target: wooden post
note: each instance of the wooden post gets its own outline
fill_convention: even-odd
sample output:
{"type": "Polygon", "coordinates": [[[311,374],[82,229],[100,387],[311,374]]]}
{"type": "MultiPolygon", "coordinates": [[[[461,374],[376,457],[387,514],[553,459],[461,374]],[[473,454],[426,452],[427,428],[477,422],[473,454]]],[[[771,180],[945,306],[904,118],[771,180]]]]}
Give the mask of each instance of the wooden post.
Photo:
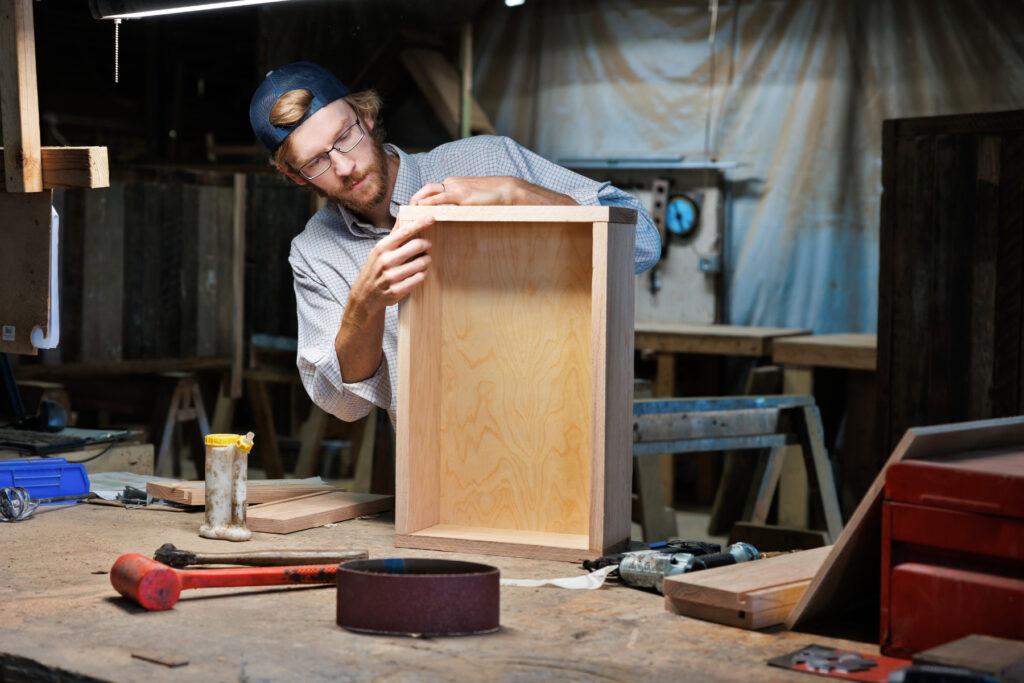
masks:
{"type": "Polygon", "coordinates": [[[231,385],[230,396],[237,399],[242,395],[244,341],[243,335],[245,244],[246,200],[246,176],[237,172],[234,176],[234,200],[232,254],[232,341],[231,385]]]}
{"type": "Polygon", "coordinates": [[[465,22],[462,27],[461,36],[461,56],[462,62],[461,85],[460,130],[460,138],[467,138],[471,136],[472,101],[472,22],[465,22]]]}
{"type": "Polygon", "coordinates": [[[36,78],[34,33],[32,0],[0,0],[0,107],[2,114],[6,192],[38,192],[43,190],[37,87],[36,78]]]}

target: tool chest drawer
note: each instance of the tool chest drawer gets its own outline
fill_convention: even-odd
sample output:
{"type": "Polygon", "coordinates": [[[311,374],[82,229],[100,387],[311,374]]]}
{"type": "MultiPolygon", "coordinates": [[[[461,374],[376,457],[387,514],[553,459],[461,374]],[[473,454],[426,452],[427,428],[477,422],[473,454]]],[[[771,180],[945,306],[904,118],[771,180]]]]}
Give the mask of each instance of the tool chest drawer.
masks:
{"type": "Polygon", "coordinates": [[[885,655],[906,657],[970,634],[977,634],[1024,640],[1024,579],[916,563],[904,563],[892,568],[890,584],[891,601],[889,607],[883,606],[881,642],[885,655]]]}
{"type": "Polygon", "coordinates": [[[1018,447],[896,463],[887,470],[882,515],[880,634],[882,651],[889,656],[906,656],[972,634],[1024,639],[1024,454],[1018,447]]]}

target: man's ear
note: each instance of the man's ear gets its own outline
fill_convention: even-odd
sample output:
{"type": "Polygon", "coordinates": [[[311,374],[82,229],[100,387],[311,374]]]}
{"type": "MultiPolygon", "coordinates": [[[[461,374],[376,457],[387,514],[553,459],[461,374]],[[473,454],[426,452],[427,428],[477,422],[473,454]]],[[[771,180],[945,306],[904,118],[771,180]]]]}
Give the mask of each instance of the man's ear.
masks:
{"type": "Polygon", "coordinates": [[[302,176],[288,165],[275,164],[276,168],[294,182],[299,185],[308,185],[309,181],[302,176]]]}

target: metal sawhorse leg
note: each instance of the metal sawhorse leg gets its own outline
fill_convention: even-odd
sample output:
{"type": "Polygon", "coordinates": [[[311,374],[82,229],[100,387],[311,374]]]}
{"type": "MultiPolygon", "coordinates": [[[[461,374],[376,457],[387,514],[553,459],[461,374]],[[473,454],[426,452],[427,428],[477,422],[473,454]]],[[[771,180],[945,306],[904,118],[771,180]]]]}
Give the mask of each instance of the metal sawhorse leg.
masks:
{"type": "Polygon", "coordinates": [[[633,455],[639,457],[669,453],[724,451],[768,451],[761,476],[755,478],[756,490],[750,510],[749,521],[762,524],[766,521],[782,470],[782,446],[794,443],[800,444],[809,475],[817,490],[830,540],[834,542],[843,527],[831,466],[825,448],[819,411],[812,396],[780,395],[776,396],[634,400],[633,455]]]}

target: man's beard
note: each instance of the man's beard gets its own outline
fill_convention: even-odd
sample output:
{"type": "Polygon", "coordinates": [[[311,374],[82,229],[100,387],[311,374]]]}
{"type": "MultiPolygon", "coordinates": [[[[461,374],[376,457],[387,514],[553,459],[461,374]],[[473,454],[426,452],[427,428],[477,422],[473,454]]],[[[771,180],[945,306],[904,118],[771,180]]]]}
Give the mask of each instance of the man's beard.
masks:
{"type": "MultiPolygon", "coordinates": [[[[350,191],[351,187],[365,179],[368,185],[376,182],[376,188],[372,195],[364,199],[355,197],[350,194],[328,192],[314,185],[309,185],[319,196],[338,203],[347,210],[365,217],[388,196],[388,179],[386,153],[381,142],[370,134],[365,141],[372,145],[374,160],[361,174],[348,176],[344,181],[344,193],[350,191]]],[[[359,191],[365,192],[366,186],[359,191]]]]}

